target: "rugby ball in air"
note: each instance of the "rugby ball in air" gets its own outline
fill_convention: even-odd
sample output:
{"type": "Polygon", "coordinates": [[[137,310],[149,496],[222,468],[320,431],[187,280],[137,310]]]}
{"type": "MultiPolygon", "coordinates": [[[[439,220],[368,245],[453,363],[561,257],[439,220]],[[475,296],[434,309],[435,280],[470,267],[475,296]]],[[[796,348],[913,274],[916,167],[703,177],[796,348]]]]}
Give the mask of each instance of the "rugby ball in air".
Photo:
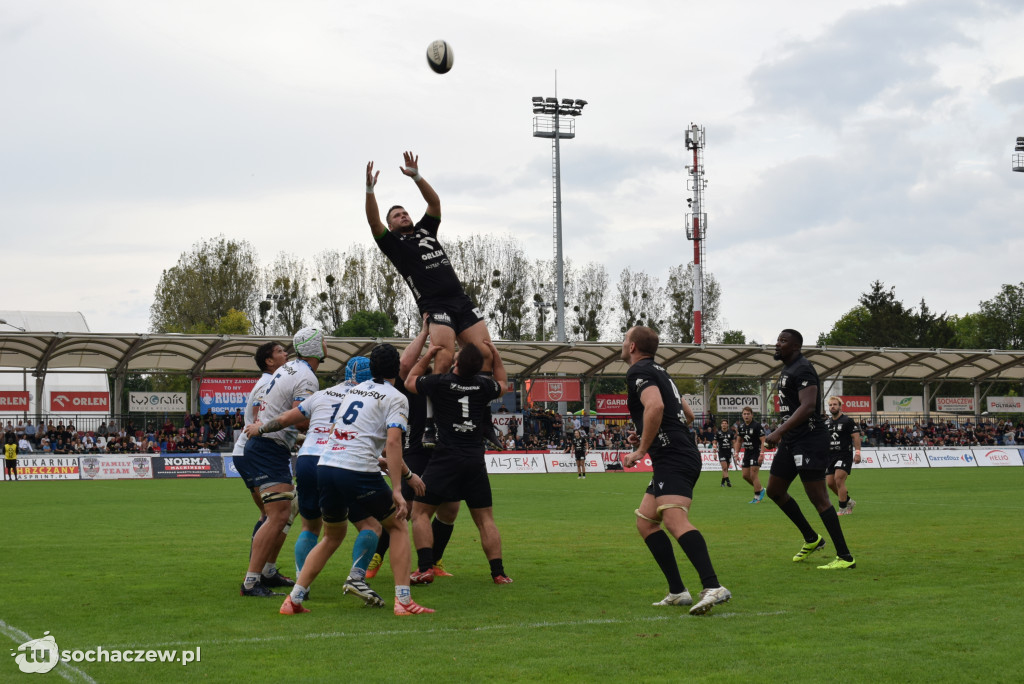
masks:
{"type": "Polygon", "coordinates": [[[428,64],[433,71],[439,74],[445,74],[452,68],[454,59],[451,46],[445,40],[435,40],[428,46],[427,53],[427,60],[428,64]]]}

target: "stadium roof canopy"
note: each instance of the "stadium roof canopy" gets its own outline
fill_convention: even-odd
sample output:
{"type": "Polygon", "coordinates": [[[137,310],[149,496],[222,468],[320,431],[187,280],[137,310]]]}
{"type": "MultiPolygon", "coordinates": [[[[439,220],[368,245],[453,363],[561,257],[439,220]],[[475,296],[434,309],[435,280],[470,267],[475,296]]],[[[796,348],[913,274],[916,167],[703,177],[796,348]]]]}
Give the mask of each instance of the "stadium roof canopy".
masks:
{"type": "MultiPolygon", "coordinates": [[[[158,372],[185,374],[194,377],[221,375],[253,375],[256,371],[252,355],[260,344],[272,338],[290,347],[290,339],[273,337],[168,334],[114,334],[79,332],[4,332],[0,333],[0,368],[21,373],[24,369],[39,375],[53,371],[65,372],[107,370],[115,373],[158,372]]],[[[866,348],[805,346],[804,353],[823,377],[843,376],[847,380],[884,381],[895,378],[925,382],[955,381],[972,382],[1024,380],[1024,351],[866,348]]],[[[578,377],[623,376],[628,368],[619,358],[621,344],[602,342],[496,342],[510,376],[549,376],[561,374],[578,377]]],[[[656,358],[674,375],[707,379],[734,378],[766,380],[777,373],[781,364],[773,359],[774,346],[762,345],[662,344],[656,358]]],[[[329,374],[338,373],[352,355],[366,354],[379,340],[364,338],[328,338],[329,357],[319,370],[329,374]]],[[[403,349],[408,339],[385,339],[403,349]]]]}

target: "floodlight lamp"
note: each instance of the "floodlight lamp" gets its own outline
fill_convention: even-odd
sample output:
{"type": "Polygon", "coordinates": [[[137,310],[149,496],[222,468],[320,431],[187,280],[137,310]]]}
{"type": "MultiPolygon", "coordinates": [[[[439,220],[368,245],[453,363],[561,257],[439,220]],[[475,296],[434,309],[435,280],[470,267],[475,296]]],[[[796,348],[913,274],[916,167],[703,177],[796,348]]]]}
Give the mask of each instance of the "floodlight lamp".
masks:
{"type": "Polygon", "coordinates": [[[569,107],[573,106],[574,102],[574,100],[570,98],[563,98],[560,103],[564,106],[569,106],[569,107]]]}
{"type": "Polygon", "coordinates": [[[534,103],[538,103],[543,102],[543,97],[539,96],[534,96],[533,95],[532,100],[534,103]]]}
{"type": "Polygon", "coordinates": [[[553,104],[557,105],[557,99],[553,97],[546,97],[544,101],[549,104],[553,104]]]}
{"type": "Polygon", "coordinates": [[[584,100],[580,99],[576,99],[575,101],[575,105],[581,109],[588,104],[588,102],[584,100]]]}

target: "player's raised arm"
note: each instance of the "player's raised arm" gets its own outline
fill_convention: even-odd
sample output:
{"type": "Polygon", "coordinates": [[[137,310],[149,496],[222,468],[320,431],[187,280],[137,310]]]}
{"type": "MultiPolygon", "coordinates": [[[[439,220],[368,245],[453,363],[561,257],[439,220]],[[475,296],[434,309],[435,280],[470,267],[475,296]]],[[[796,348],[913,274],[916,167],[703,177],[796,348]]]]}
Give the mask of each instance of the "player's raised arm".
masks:
{"type": "Polygon", "coordinates": [[[423,314],[423,324],[420,332],[403,351],[400,359],[399,380],[404,381],[419,358],[427,339],[429,332],[428,314],[423,314]]]}
{"type": "Polygon", "coordinates": [[[418,394],[416,387],[416,380],[425,374],[426,370],[434,356],[444,348],[433,344],[427,352],[416,364],[409,373],[405,381],[405,386],[408,391],[414,394],[418,394]]]}
{"type": "Polygon", "coordinates": [[[260,419],[244,427],[244,431],[248,438],[252,438],[264,434],[279,431],[288,427],[297,425],[309,419],[297,408],[293,408],[277,417],[271,419],[264,423],[260,419]]]}
{"type": "Polygon", "coordinates": [[[507,386],[507,373],[505,369],[499,353],[496,347],[490,338],[484,340],[485,346],[490,350],[492,358],[492,375],[494,380],[499,384],[500,390],[499,398],[505,393],[507,386]]]}
{"type": "Polygon", "coordinates": [[[375,238],[380,238],[387,232],[387,228],[380,218],[378,205],[375,197],[374,190],[380,172],[373,173],[373,161],[367,163],[366,172],[366,191],[365,210],[368,223],[375,238]]]}
{"type": "Polygon", "coordinates": [[[412,178],[419,189],[423,198],[427,204],[426,213],[435,218],[441,218],[441,208],[439,196],[429,183],[419,174],[418,156],[409,151],[403,152],[404,166],[400,168],[402,173],[412,178]]]}

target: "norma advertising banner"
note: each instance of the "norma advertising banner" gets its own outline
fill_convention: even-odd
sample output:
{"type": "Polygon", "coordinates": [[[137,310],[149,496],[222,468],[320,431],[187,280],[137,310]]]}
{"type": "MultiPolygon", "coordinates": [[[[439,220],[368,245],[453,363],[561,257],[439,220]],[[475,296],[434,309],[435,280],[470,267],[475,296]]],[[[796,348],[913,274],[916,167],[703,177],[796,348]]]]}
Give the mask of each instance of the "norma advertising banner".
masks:
{"type": "Polygon", "coordinates": [[[880,449],[875,452],[880,464],[881,468],[907,468],[930,467],[923,449],[896,450],[888,449],[880,449]]]}
{"type": "Polygon", "coordinates": [[[718,413],[740,413],[744,407],[751,407],[755,413],[761,413],[761,404],[760,397],[756,395],[719,395],[717,398],[717,409],[718,413]]]}
{"type": "Polygon", "coordinates": [[[142,479],[152,479],[152,465],[150,456],[116,455],[118,456],[86,456],[80,457],[80,474],[82,480],[142,479]]]}
{"type": "Polygon", "coordinates": [[[977,460],[970,449],[954,450],[956,449],[927,449],[926,454],[931,467],[977,467],[977,460]]]}
{"type": "Polygon", "coordinates": [[[871,413],[871,400],[870,396],[856,395],[840,395],[839,397],[843,402],[843,412],[848,414],[871,413]]]}
{"type": "Polygon", "coordinates": [[[980,447],[972,450],[979,466],[1022,466],[1020,450],[1009,448],[1005,449],[999,448],[988,448],[980,447]]]}
{"type": "Polygon", "coordinates": [[[50,412],[72,412],[76,413],[87,412],[102,412],[106,413],[110,412],[109,392],[103,391],[51,391],[50,396],[50,412]]]}
{"type": "Polygon", "coordinates": [[[580,401],[580,384],[578,380],[566,379],[535,379],[526,381],[527,389],[527,397],[529,402],[561,402],[580,401]]]}
{"type": "Polygon", "coordinates": [[[941,412],[975,412],[975,403],[973,397],[935,397],[935,410],[941,412]]]}
{"type": "Polygon", "coordinates": [[[184,413],[187,409],[187,403],[186,394],[182,392],[130,392],[128,411],[133,412],[168,413],[184,413]]]}
{"type": "Polygon", "coordinates": [[[20,479],[31,480],[79,480],[79,457],[42,457],[36,458],[18,456],[18,475],[20,479]]]}
{"type": "Polygon", "coordinates": [[[1024,413],[1024,398],[1018,397],[987,397],[988,412],[1011,413],[1024,413]]]}
{"type": "Polygon", "coordinates": [[[175,478],[224,477],[223,458],[218,454],[191,454],[187,455],[152,457],[153,477],[159,479],[175,478]]]}
{"type": "Polygon", "coordinates": [[[522,437],[524,433],[523,420],[521,415],[509,413],[505,414],[497,413],[499,414],[492,414],[492,421],[497,431],[504,435],[508,435],[513,421],[514,420],[516,424],[516,436],[522,437]]]}
{"type": "Polygon", "coordinates": [[[923,413],[923,397],[919,396],[891,396],[887,395],[883,397],[883,411],[887,412],[902,413],[923,413]]]}
{"type": "Polygon", "coordinates": [[[236,408],[244,410],[246,401],[258,378],[204,378],[200,384],[199,393],[200,412],[205,413],[211,410],[215,413],[235,412],[236,408]]]}
{"type": "MultiPolygon", "coordinates": [[[[548,452],[545,458],[546,469],[548,473],[577,473],[577,468],[575,458],[572,453],[552,452],[548,452]]],[[[586,455],[585,462],[586,472],[604,472],[604,461],[599,452],[591,452],[586,455]]]]}
{"type": "Polygon", "coordinates": [[[628,415],[627,402],[627,394],[598,394],[596,397],[596,409],[598,414],[621,415],[628,415]]]}
{"type": "Polygon", "coordinates": [[[487,470],[489,474],[518,473],[542,474],[547,472],[545,462],[548,455],[547,452],[525,452],[507,451],[486,454],[487,470]]]}
{"type": "Polygon", "coordinates": [[[28,391],[0,391],[0,412],[25,412],[29,410],[30,396],[28,391]]]}

